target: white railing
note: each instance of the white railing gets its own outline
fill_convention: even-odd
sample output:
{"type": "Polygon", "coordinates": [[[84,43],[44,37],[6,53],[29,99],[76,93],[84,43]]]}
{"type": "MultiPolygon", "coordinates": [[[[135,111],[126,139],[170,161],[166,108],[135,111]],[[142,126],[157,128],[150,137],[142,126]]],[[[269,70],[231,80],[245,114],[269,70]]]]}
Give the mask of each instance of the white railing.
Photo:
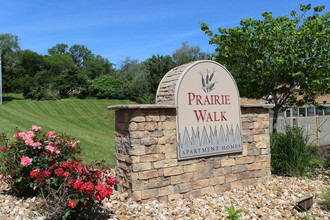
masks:
{"type": "MultiPolygon", "coordinates": [[[[318,146],[325,145],[330,145],[330,116],[315,116],[311,117],[282,117],[278,118],[277,125],[277,131],[279,132],[284,131],[286,125],[290,125],[291,126],[295,125],[303,128],[305,134],[309,136],[309,143],[312,145],[318,146]]],[[[272,128],[272,118],[270,118],[270,123],[272,128]]]]}

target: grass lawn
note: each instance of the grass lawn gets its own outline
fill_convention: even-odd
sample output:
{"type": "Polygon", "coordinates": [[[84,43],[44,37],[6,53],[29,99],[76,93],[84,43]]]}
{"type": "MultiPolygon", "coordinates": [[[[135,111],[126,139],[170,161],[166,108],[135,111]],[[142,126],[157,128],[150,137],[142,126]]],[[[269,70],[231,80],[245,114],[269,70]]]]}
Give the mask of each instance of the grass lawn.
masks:
{"type": "Polygon", "coordinates": [[[65,99],[57,101],[35,101],[25,100],[20,95],[14,94],[8,94],[4,96],[4,102],[0,107],[0,133],[5,132],[11,138],[15,132],[17,127],[22,131],[26,131],[33,125],[41,126],[47,131],[54,130],[58,133],[65,133],[81,141],[82,152],[81,157],[88,163],[94,160],[106,160],[107,166],[115,167],[114,125],[115,127],[114,111],[107,110],[107,106],[121,104],[132,104],[133,102],[126,100],[82,99],[65,99]]]}

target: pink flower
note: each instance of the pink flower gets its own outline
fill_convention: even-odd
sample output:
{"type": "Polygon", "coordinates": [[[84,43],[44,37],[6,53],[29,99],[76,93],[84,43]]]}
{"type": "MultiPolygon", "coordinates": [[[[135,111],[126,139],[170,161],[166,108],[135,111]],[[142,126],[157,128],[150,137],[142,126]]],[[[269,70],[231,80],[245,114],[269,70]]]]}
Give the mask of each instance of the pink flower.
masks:
{"type": "Polygon", "coordinates": [[[48,134],[48,138],[55,138],[56,137],[55,134],[57,132],[53,131],[49,131],[48,134]]]}
{"type": "Polygon", "coordinates": [[[42,130],[42,127],[36,126],[37,125],[32,125],[31,130],[38,131],[42,130]]]}
{"type": "Polygon", "coordinates": [[[0,174],[0,179],[1,179],[5,176],[3,174],[0,174]]]}
{"type": "Polygon", "coordinates": [[[36,136],[34,132],[33,131],[29,131],[25,134],[31,138],[36,136]]]}
{"type": "Polygon", "coordinates": [[[30,137],[29,139],[26,139],[25,142],[26,145],[31,145],[32,147],[33,141],[30,137]]]}
{"type": "Polygon", "coordinates": [[[20,132],[15,134],[14,133],[14,138],[17,139],[24,137],[26,134],[25,132],[20,132]]]}
{"type": "Polygon", "coordinates": [[[48,145],[44,147],[46,148],[44,149],[50,150],[48,151],[54,152],[56,148],[50,145],[48,145]]]}
{"type": "Polygon", "coordinates": [[[21,163],[24,167],[25,166],[31,165],[32,161],[32,159],[28,157],[22,157],[21,159],[21,163]]]}
{"type": "Polygon", "coordinates": [[[42,144],[39,142],[35,142],[30,145],[33,146],[34,150],[36,147],[39,147],[39,149],[42,144]]]}
{"type": "Polygon", "coordinates": [[[8,148],[5,144],[4,146],[0,148],[0,151],[3,152],[8,148]]]}
{"type": "Polygon", "coordinates": [[[55,154],[59,154],[60,152],[61,151],[55,148],[55,152],[54,150],[55,154]]]}

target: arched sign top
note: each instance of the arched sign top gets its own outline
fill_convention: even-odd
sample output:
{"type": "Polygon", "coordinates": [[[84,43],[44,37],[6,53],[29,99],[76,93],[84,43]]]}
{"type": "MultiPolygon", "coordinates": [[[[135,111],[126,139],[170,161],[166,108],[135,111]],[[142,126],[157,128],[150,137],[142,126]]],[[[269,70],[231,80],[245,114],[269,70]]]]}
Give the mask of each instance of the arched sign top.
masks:
{"type": "Polygon", "coordinates": [[[204,92],[209,93],[214,90],[219,86],[223,86],[227,87],[231,89],[235,89],[237,94],[237,98],[239,99],[239,91],[236,83],[233,77],[229,71],[225,67],[218,63],[214,61],[208,60],[201,60],[190,63],[184,70],[181,74],[176,84],[175,97],[175,104],[177,104],[178,95],[181,90],[180,89],[181,86],[187,84],[191,87],[194,86],[198,86],[202,88],[204,92]],[[188,72],[188,79],[185,78],[188,72]],[[187,81],[187,83],[182,83],[182,81],[187,81]]]}
{"type": "Polygon", "coordinates": [[[235,81],[231,74],[223,66],[216,62],[207,60],[203,60],[190,63],[171,70],[163,79],[157,91],[157,102],[166,100],[168,104],[175,104],[178,106],[177,111],[177,127],[178,159],[186,159],[202,157],[223,154],[242,152],[243,147],[242,142],[240,112],[240,98],[237,86],[235,81]]]}

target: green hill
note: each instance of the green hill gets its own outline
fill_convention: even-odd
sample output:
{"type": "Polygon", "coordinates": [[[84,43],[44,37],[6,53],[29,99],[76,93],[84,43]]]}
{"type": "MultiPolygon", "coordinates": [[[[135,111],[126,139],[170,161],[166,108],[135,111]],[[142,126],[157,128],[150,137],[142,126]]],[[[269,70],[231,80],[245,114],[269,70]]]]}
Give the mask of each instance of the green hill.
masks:
{"type": "Polygon", "coordinates": [[[114,115],[114,111],[107,110],[107,106],[121,104],[132,104],[132,102],[127,100],[111,100],[89,99],[79,100],[81,99],[67,99],[56,101],[42,101],[14,100],[0,105],[0,133],[5,132],[11,138],[16,131],[15,128],[17,127],[22,131],[26,131],[33,125],[41,126],[47,131],[54,130],[58,133],[65,133],[81,141],[82,152],[81,156],[85,161],[89,163],[94,160],[106,160],[109,166],[114,167],[115,163],[114,128],[115,122],[114,115]]]}

